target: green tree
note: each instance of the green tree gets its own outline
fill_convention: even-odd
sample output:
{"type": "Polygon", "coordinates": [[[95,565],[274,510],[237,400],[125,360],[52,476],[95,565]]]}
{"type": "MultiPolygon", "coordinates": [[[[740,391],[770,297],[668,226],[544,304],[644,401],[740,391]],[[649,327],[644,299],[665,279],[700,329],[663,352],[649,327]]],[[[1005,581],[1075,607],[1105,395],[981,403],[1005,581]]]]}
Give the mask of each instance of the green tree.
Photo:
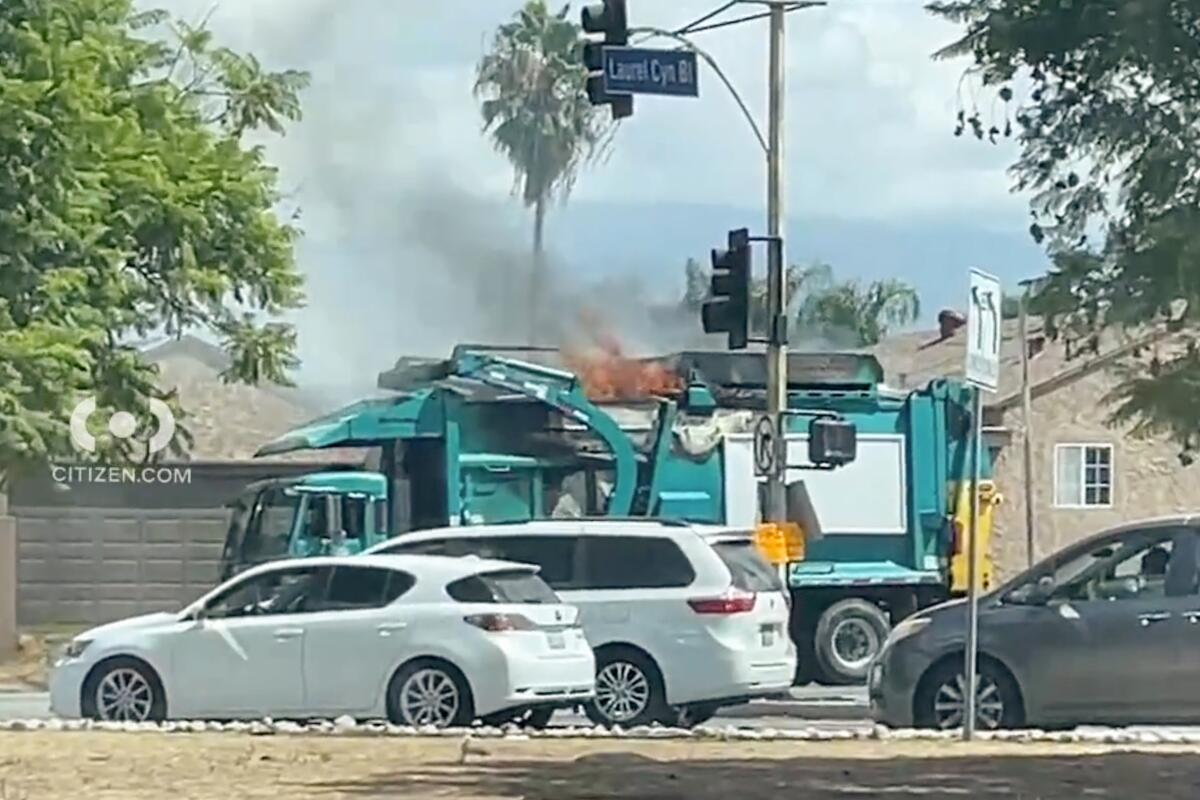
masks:
{"type": "Polygon", "coordinates": [[[579,54],[583,37],[579,26],[568,20],[569,5],[551,13],[543,0],[529,0],[516,14],[513,20],[498,27],[490,49],[477,64],[475,92],[480,99],[485,132],[489,133],[494,147],[510,161],[514,171],[514,191],[533,212],[533,255],[529,279],[529,312],[532,336],[538,337],[542,288],[545,280],[543,237],[546,213],[552,200],[567,200],[581,166],[601,153],[613,128],[599,108],[591,105],[586,96],[586,76],[579,54]]]}
{"type": "MultiPolygon", "coordinates": [[[[299,72],[265,72],[255,59],[215,45],[206,28],[172,21],[164,12],[135,12],[132,0],[6,0],[0,7],[0,214],[0,472],[70,453],[69,412],[83,396],[93,395],[104,420],[113,410],[143,410],[152,396],[177,403],[155,387],[155,369],[142,361],[129,341],[156,332],[176,335],[191,329],[212,331],[230,349],[234,364],[226,378],[287,382],[287,371],[296,365],[294,329],[271,318],[302,304],[302,282],[292,260],[295,230],[275,218],[276,176],[260,148],[243,145],[244,134],[262,128],[278,131],[301,114],[297,97],[307,78],[299,72]]],[[[134,457],[143,445],[120,438],[101,446],[104,457],[134,457]]]]}
{"type": "MultiPolygon", "coordinates": [[[[1004,133],[1014,133],[1021,149],[1013,168],[1017,189],[1032,194],[1030,235],[1048,248],[1054,268],[1029,308],[1046,316],[1048,333],[1082,338],[1096,348],[1100,331],[1106,327],[1139,328],[1157,322],[1191,327],[1200,308],[1200,87],[1195,65],[1200,58],[1200,3],[1162,0],[1091,0],[1071,3],[1054,0],[957,0],[930,4],[931,12],[962,26],[962,36],[942,51],[943,56],[968,56],[973,62],[968,71],[993,92],[992,107],[1004,102],[1005,120],[986,120],[974,108],[959,111],[959,133],[969,124],[978,138],[1004,133]],[[1027,84],[1029,93],[1015,96],[1027,84]]],[[[1200,355],[1194,345],[1155,360],[1149,372],[1133,368],[1109,398],[1114,404],[1112,422],[1131,422],[1140,433],[1169,433],[1187,450],[1199,444],[1200,408],[1193,400],[1200,381],[1200,355]]]]}

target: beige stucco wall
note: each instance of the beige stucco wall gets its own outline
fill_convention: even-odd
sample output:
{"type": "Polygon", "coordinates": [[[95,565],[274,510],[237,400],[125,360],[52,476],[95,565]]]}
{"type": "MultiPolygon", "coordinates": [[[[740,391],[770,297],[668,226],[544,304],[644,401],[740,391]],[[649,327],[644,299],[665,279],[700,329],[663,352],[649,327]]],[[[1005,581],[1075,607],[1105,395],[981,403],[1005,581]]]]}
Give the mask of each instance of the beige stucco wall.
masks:
{"type": "Polygon", "coordinates": [[[15,650],[17,642],[16,619],[17,595],[17,548],[15,519],[7,515],[7,501],[5,495],[0,494],[0,658],[5,657],[15,650]]]}
{"type": "MultiPolygon", "coordinates": [[[[1119,522],[1200,509],[1200,463],[1184,468],[1178,461],[1179,446],[1162,439],[1138,440],[1122,430],[1107,427],[1104,421],[1111,410],[1101,402],[1113,383],[1112,376],[1102,371],[1086,377],[1033,401],[1033,475],[1035,523],[1035,559],[1119,522]],[[1057,443],[1113,444],[1113,503],[1111,508],[1068,509],[1054,508],[1054,450],[1057,443]]],[[[998,509],[992,552],[1000,577],[1009,576],[1026,565],[1025,506],[1022,485],[1023,415],[1019,404],[1003,414],[1003,425],[1013,432],[1012,441],[1001,450],[996,466],[996,478],[1006,501],[998,509]]]]}

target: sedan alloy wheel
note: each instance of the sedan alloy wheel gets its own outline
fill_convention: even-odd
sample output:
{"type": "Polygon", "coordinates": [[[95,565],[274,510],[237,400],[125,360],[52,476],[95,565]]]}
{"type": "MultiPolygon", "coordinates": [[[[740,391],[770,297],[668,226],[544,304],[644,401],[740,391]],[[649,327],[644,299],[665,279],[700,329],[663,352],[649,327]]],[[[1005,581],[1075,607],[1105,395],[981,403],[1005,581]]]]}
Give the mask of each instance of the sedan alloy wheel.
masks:
{"type": "Polygon", "coordinates": [[[408,725],[443,728],[451,726],[459,715],[462,697],[454,678],[438,667],[424,667],[411,673],[401,685],[399,691],[399,710],[402,718],[408,725]]]}

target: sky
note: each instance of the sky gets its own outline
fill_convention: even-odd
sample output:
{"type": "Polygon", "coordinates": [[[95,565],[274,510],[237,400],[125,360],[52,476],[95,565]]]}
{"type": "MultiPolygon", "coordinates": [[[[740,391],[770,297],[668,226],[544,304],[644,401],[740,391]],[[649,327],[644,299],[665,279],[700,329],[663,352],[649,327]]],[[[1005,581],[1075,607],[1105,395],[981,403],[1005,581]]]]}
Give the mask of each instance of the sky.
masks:
{"type": "MultiPolygon", "coordinates": [[[[513,171],[482,134],[478,103],[472,92],[474,68],[496,27],[517,10],[516,0],[193,0],[161,0],[156,4],[193,21],[212,9],[210,25],[221,44],[255,53],[268,67],[307,69],[314,82],[302,97],[306,117],[283,137],[263,140],[281,173],[285,212],[298,208],[305,235],[297,256],[308,280],[309,306],[297,316],[304,380],[357,390],[402,353],[437,355],[456,341],[522,339],[524,315],[513,278],[527,261],[530,217],[512,195],[513,171]]],[[[930,16],[914,0],[831,0],[828,6],[787,15],[785,125],[785,203],[788,261],[827,260],[840,278],[902,277],[917,287],[924,300],[923,324],[965,295],[967,267],[989,269],[1010,284],[1045,270],[1044,258],[1029,240],[1027,200],[1008,191],[1015,146],[952,136],[956,109],[973,102],[971,84],[960,81],[966,63],[933,61],[930,54],[955,38],[956,28],[930,16]]],[[[597,279],[611,286],[596,304],[613,313],[616,327],[635,327],[633,292],[663,298],[681,292],[684,262],[723,242],[728,227],[765,228],[765,159],[751,131],[715,74],[701,66],[699,99],[643,97],[619,128],[607,158],[582,172],[566,207],[552,209],[546,232],[555,274],[566,292],[587,293],[597,279]]],[[[696,41],[716,59],[765,129],[767,26],[761,21],[697,35],[696,41]]],[[[630,24],[676,28],[719,5],[716,0],[630,0],[630,24]]],[[[634,336],[641,349],[673,346],[674,339],[634,336]]],[[[978,95],[984,117],[1004,110],[988,96],[978,95]]]]}

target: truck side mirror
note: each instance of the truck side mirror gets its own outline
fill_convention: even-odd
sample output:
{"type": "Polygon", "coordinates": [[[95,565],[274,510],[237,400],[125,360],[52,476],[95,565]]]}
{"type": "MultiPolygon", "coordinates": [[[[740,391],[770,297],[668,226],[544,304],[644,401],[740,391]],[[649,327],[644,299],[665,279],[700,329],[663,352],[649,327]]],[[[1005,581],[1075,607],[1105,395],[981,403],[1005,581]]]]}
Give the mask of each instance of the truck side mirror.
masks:
{"type": "Polygon", "coordinates": [[[809,424],[809,461],[814,464],[823,465],[841,466],[855,461],[857,450],[857,431],[854,423],[841,419],[818,417],[809,424]]]}

